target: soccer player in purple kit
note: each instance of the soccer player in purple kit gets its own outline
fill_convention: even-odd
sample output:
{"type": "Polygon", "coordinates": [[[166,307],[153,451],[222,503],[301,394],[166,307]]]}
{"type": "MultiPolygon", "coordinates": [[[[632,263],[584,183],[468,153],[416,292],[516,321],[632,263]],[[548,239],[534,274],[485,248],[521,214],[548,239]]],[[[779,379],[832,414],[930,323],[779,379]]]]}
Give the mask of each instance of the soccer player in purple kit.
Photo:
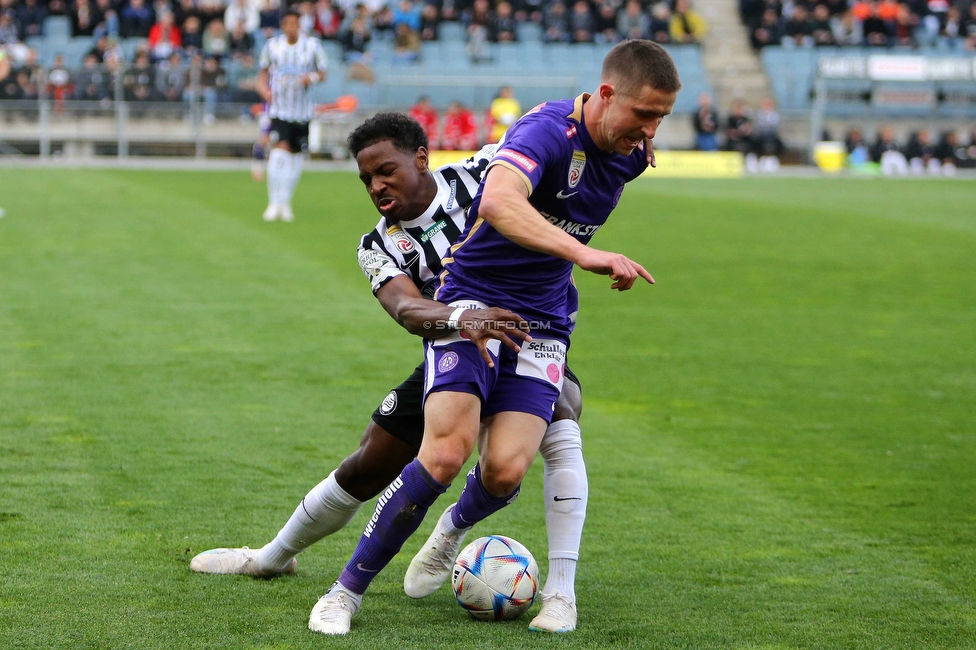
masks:
{"type": "MultiPolygon", "coordinates": [[[[368,586],[420,524],[428,510],[458,474],[475,447],[483,424],[479,461],[468,475],[459,502],[446,509],[403,580],[406,593],[416,598],[431,594],[447,580],[464,537],[473,525],[514,501],[548,424],[564,378],[564,362],[578,306],[570,275],[573,267],[612,277],[611,289],[629,290],[640,277],[653,284],[653,278],[642,266],[623,255],[586,246],[617,204],[626,183],[640,176],[648,166],[642,146],[671,111],[680,85],[678,73],[666,50],[647,40],[631,40],[615,46],[604,60],[600,85],[594,94],[540,105],[521,118],[501,142],[469,211],[464,234],[445,259],[435,299],[455,307],[451,321],[463,321],[465,310],[494,305],[516,312],[533,325],[532,338],[517,353],[497,342],[488,347],[496,363],[488,368],[473,343],[458,336],[425,341],[425,430],[420,452],[381,497],[353,555],[339,579],[312,609],[309,628],[327,634],[346,634],[368,586]]],[[[529,629],[568,631],[576,626],[576,602],[543,601],[543,610],[529,629]],[[566,626],[536,625],[548,606],[566,626]]]]}

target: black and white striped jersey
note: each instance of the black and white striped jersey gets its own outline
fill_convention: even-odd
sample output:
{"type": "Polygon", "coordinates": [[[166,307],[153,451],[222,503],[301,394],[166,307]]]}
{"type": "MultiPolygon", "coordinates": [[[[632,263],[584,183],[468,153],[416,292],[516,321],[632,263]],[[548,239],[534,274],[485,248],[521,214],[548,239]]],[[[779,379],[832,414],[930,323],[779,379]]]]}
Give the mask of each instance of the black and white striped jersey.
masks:
{"type": "Polygon", "coordinates": [[[314,114],[314,107],[309,88],[303,85],[300,80],[302,76],[313,73],[325,73],[328,65],[327,57],[318,39],[300,35],[296,44],[289,44],[286,36],[282,34],[267,41],[260,55],[259,68],[269,71],[269,84],[272,94],[272,99],[268,113],[270,117],[291,122],[310,122],[314,114]]]}
{"type": "Polygon", "coordinates": [[[387,282],[400,275],[407,275],[427,298],[432,297],[435,281],[442,268],[441,262],[464,229],[467,210],[475,196],[483,175],[496,149],[496,145],[487,145],[471,158],[460,163],[445,165],[432,172],[437,185],[437,193],[432,203],[423,214],[412,220],[391,224],[383,216],[374,230],[363,236],[358,251],[359,265],[370,282],[374,294],[387,282]]]}

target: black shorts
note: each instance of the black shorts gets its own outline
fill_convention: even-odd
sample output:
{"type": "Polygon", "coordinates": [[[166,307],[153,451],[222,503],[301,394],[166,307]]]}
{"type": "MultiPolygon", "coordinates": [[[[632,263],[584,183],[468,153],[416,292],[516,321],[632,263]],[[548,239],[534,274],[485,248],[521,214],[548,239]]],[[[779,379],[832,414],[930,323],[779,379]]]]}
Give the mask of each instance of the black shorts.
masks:
{"type": "MultiPolygon", "coordinates": [[[[423,408],[424,365],[422,362],[404,381],[387,395],[372,415],[372,420],[393,436],[419,449],[423,436],[424,425],[423,408]]],[[[567,365],[565,369],[565,379],[571,381],[581,388],[580,380],[567,365]]]]}
{"type": "Polygon", "coordinates": [[[308,148],[309,122],[289,122],[272,117],[269,132],[269,142],[272,147],[279,142],[287,143],[293,153],[299,153],[306,152],[308,148]]]}

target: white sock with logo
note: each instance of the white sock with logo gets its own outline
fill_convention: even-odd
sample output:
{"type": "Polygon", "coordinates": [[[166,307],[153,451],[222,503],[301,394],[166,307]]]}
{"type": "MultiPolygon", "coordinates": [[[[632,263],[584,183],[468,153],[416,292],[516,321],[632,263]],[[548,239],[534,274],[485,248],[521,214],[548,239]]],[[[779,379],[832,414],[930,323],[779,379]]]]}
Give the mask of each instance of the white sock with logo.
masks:
{"type": "Polygon", "coordinates": [[[364,503],[349,495],[336,481],[334,470],[328,477],[309,491],[275,539],[258,551],[257,559],[261,567],[267,569],[284,569],[297,554],[321,539],[343,528],[353,517],[364,503]]]}
{"type": "Polygon", "coordinates": [[[300,152],[298,153],[288,154],[288,162],[285,168],[286,172],[284,179],[282,190],[282,198],[281,203],[286,204],[290,204],[296,187],[301,176],[304,158],[304,154],[300,152]]]}
{"type": "Polygon", "coordinates": [[[269,155],[267,169],[267,182],[269,199],[269,203],[274,205],[282,203],[281,197],[283,184],[286,176],[286,167],[290,154],[282,149],[278,148],[272,148],[269,155]]]}
{"type": "Polygon", "coordinates": [[[554,422],[548,428],[540,446],[540,452],[544,461],[544,493],[547,531],[549,543],[549,569],[543,593],[549,594],[559,592],[575,601],[575,575],[588,497],[588,483],[582,451],[581,430],[575,421],[566,419],[554,422]]]}

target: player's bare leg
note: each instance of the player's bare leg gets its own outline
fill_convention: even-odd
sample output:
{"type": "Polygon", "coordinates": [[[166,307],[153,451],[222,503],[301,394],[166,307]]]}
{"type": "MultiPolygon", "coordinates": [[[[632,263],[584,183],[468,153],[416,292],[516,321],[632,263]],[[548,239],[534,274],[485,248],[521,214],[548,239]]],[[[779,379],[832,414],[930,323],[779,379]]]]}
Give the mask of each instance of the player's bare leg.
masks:
{"type": "Polygon", "coordinates": [[[354,553],[334,587],[316,605],[310,614],[309,629],[331,635],[343,635],[349,631],[351,618],[359,608],[361,598],[374,578],[389,562],[418,527],[429,509],[457,475],[472,452],[478,436],[481,405],[480,397],[467,393],[441,391],[428,395],[426,400],[424,436],[418,458],[411,462],[380,496],[372,518],[367,525],[354,553]]]}
{"type": "Polygon", "coordinates": [[[546,421],[535,415],[518,412],[503,412],[485,419],[486,432],[484,436],[479,463],[468,474],[464,490],[458,502],[443,513],[433,533],[412,561],[404,577],[404,591],[413,598],[423,598],[437,590],[450,576],[453,565],[465,536],[473,525],[514,501],[518,497],[519,487],[537,452],[546,429],[546,421]]]}
{"type": "Polygon", "coordinates": [[[266,578],[294,572],[297,564],[296,556],[311,545],[341,529],[352,519],[364,502],[370,500],[382,491],[417,454],[414,447],[395,437],[371,420],[365,430],[358,449],[341,463],[339,467],[307,494],[275,538],[261,549],[239,548],[214,549],[197,555],[191,562],[191,569],[198,572],[222,574],[240,574],[266,578]]]}

